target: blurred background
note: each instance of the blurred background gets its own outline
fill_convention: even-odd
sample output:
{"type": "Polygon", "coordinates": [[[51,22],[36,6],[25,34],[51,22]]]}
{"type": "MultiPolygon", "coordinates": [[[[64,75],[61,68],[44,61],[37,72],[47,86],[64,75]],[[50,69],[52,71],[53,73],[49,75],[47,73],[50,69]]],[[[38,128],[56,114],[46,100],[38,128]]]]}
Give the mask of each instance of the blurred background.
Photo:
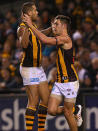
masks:
{"type": "MultiPolygon", "coordinates": [[[[50,26],[52,21],[56,15],[61,14],[69,16],[71,19],[71,32],[70,34],[76,51],[75,64],[79,78],[80,82],[80,88],[79,93],[77,99],[77,104],[81,104],[83,107],[83,113],[82,113],[84,121],[82,126],[79,129],[79,131],[98,131],[98,1],[96,0],[34,0],[38,8],[39,14],[37,25],[40,30],[44,29],[50,26]]],[[[22,79],[19,72],[19,65],[22,58],[23,52],[19,44],[17,37],[17,29],[19,25],[20,19],[20,12],[22,4],[28,0],[4,0],[0,2],[0,131],[25,131],[24,121],[23,117],[25,110],[27,99],[25,92],[25,88],[23,86],[22,79]]],[[[56,47],[54,46],[42,45],[42,52],[43,56],[42,61],[42,65],[46,74],[49,84],[49,88],[51,89],[53,85],[56,78],[56,47]]],[[[69,128],[63,115],[57,117],[47,116],[46,129],[48,131],[69,131],[69,128]]],[[[27,1],[33,1],[29,0],[27,1]]],[[[36,123],[35,126],[36,129],[36,123]]]]}

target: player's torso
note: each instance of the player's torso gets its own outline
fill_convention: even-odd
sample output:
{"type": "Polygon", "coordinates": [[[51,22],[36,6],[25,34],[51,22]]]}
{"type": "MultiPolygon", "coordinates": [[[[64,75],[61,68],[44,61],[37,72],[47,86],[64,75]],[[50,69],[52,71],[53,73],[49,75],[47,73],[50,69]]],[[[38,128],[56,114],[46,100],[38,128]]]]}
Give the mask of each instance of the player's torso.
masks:
{"type": "Polygon", "coordinates": [[[74,67],[74,56],[75,52],[74,52],[73,48],[69,49],[65,50],[67,49],[62,48],[62,46],[58,46],[57,49],[57,58],[56,62],[57,66],[57,82],[62,83],[70,82],[77,81],[78,80],[78,76],[74,67]]]}
{"type": "MultiPolygon", "coordinates": [[[[23,52],[23,56],[21,64],[23,67],[39,67],[41,64],[41,56],[42,58],[41,54],[42,56],[41,51],[41,44],[37,37],[36,37],[30,28],[29,27],[30,34],[29,38],[29,42],[27,48],[23,48],[24,54],[23,52]]],[[[22,25],[26,26],[24,25],[26,24],[22,23],[21,22],[20,26],[24,26],[22,25]]]]}

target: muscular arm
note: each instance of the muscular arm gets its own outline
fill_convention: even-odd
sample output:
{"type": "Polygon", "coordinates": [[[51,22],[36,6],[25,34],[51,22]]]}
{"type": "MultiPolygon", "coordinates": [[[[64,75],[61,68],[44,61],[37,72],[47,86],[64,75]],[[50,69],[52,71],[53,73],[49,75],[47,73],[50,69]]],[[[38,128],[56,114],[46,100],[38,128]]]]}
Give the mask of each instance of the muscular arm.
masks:
{"type": "Polygon", "coordinates": [[[17,35],[19,39],[19,41],[21,45],[23,48],[27,48],[29,41],[29,35],[28,28],[24,26],[20,26],[22,27],[19,27],[17,31],[17,35]]]}
{"type": "Polygon", "coordinates": [[[73,45],[72,44],[70,37],[67,35],[60,36],[54,37],[48,37],[41,32],[32,25],[32,21],[30,17],[26,14],[25,14],[23,19],[24,21],[27,25],[27,26],[31,28],[31,29],[34,33],[42,42],[43,43],[51,45],[57,45],[55,44],[59,45],[63,45],[65,49],[66,48],[69,48],[69,45],[73,45]]]}
{"type": "Polygon", "coordinates": [[[51,45],[56,45],[56,41],[55,37],[48,37],[42,33],[42,32],[37,29],[32,25],[31,26],[29,25],[32,30],[34,33],[42,42],[43,43],[51,45]]]}
{"type": "MultiPolygon", "coordinates": [[[[64,46],[69,46],[68,44],[72,42],[71,41],[70,37],[66,35],[67,36],[58,36],[55,38],[56,37],[48,37],[42,33],[32,25],[29,25],[32,30],[34,33],[43,43],[51,45],[56,45],[56,39],[57,37],[57,45],[61,45],[64,44],[64,46]]],[[[66,48],[67,47],[65,47],[65,48],[66,48]]]]}
{"type": "Polygon", "coordinates": [[[52,32],[52,28],[50,27],[48,28],[40,31],[44,34],[47,35],[48,35],[52,32]]]}

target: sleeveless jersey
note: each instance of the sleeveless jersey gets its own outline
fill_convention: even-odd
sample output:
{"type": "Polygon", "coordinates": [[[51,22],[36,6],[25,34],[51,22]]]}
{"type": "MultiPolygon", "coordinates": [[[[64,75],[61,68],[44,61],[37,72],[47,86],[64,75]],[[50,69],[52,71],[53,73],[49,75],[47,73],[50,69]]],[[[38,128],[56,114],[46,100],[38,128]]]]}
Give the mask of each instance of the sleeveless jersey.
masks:
{"type": "Polygon", "coordinates": [[[57,58],[56,62],[57,68],[57,82],[62,83],[70,82],[77,81],[78,80],[78,76],[74,67],[74,62],[75,50],[74,52],[73,48],[67,50],[62,48],[63,47],[59,46],[57,48],[57,58]]]}
{"type": "MultiPolygon", "coordinates": [[[[42,54],[41,53],[41,44],[40,40],[36,37],[30,28],[29,27],[30,34],[29,38],[29,42],[27,48],[23,48],[23,52],[24,51],[22,60],[21,65],[24,67],[39,67],[41,63],[42,54]]],[[[21,28],[21,26],[25,26],[24,22],[23,24],[22,22],[20,25],[21,28]]]]}

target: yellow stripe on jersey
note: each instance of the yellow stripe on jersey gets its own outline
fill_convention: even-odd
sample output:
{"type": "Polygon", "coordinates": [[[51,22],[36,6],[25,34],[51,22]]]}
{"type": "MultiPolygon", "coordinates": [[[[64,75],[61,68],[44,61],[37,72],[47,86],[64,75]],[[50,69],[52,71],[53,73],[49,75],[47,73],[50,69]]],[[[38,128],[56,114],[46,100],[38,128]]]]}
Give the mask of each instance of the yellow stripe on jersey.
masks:
{"type": "Polygon", "coordinates": [[[41,43],[39,39],[40,49],[40,61],[42,57],[41,45],[41,43]]]}
{"type": "Polygon", "coordinates": [[[34,43],[33,46],[33,66],[36,67],[37,65],[37,60],[38,48],[37,44],[36,37],[31,30],[30,30],[32,34],[32,43],[34,43]]]}
{"type": "MultiPolygon", "coordinates": [[[[20,26],[26,26],[25,23],[21,23],[20,26]]],[[[36,27],[36,28],[38,27],[34,24],[33,23],[34,27],[36,27]]],[[[29,29],[30,29],[30,28],[29,27],[29,29]]]]}
{"type": "Polygon", "coordinates": [[[66,64],[64,60],[64,56],[63,56],[60,48],[59,47],[58,53],[60,58],[60,62],[62,70],[63,76],[66,77],[67,77],[67,79],[64,80],[64,82],[68,82],[68,75],[67,72],[66,64]]]}
{"type": "Polygon", "coordinates": [[[61,82],[60,72],[59,69],[58,60],[58,56],[57,54],[57,58],[56,62],[57,68],[58,78],[58,82],[61,82]]]}
{"type": "Polygon", "coordinates": [[[73,64],[71,64],[71,68],[72,68],[76,76],[77,80],[79,80],[78,76],[73,64]]]}
{"type": "Polygon", "coordinates": [[[25,56],[25,52],[23,52],[23,56],[20,64],[22,66],[25,56]]]}
{"type": "MultiPolygon", "coordinates": [[[[23,66],[30,67],[39,67],[41,63],[41,56],[42,58],[41,49],[41,44],[40,40],[38,40],[31,29],[29,27],[30,34],[31,38],[30,36],[29,44],[28,48],[25,49],[26,57],[24,57],[22,61],[23,65],[23,66]],[[31,56],[30,54],[31,52],[31,56]]],[[[20,26],[27,26],[23,23],[21,23],[20,26]]],[[[34,26],[37,28],[37,27],[35,24],[34,26]]]]}

